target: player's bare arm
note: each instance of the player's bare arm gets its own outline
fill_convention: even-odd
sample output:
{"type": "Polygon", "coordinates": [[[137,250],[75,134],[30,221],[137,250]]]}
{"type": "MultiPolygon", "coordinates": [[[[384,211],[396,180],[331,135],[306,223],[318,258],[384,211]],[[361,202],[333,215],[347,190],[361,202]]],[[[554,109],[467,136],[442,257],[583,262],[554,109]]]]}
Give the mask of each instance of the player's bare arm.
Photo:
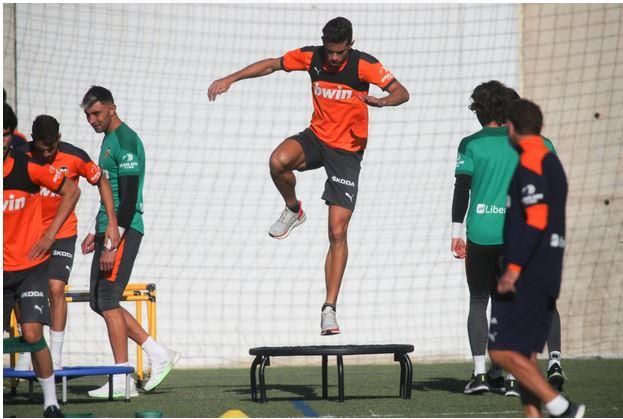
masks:
{"type": "Polygon", "coordinates": [[[114,203],[112,191],[109,181],[105,176],[101,176],[100,180],[97,185],[98,187],[100,196],[108,218],[108,223],[105,235],[105,239],[104,243],[112,249],[116,249],[119,245],[121,238],[118,227],[117,218],[114,207],[114,203]]]}
{"type": "Polygon", "coordinates": [[[231,85],[235,82],[246,79],[264,76],[268,75],[276,71],[281,70],[281,58],[270,58],[259,61],[225,77],[214,81],[210,86],[208,90],[208,97],[210,101],[214,101],[217,95],[227,92],[231,85]]]}
{"type": "Polygon", "coordinates": [[[56,215],[47,229],[37,243],[33,246],[29,252],[29,257],[32,259],[36,259],[41,257],[50,250],[51,247],[54,243],[56,235],[64,223],[73,211],[80,196],[80,190],[74,182],[69,181],[65,181],[58,193],[62,198],[56,215]]]}
{"type": "Polygon", "coordinates": [[[379,98],[373,96],[367,95],[362,95],[360,98],[368,105],[374,107],[397,106],[402,104],[408,101],[410,96],[408,90],[397,80],[389,86],[388,91],[389,95],[385,97],[379,98]]]}

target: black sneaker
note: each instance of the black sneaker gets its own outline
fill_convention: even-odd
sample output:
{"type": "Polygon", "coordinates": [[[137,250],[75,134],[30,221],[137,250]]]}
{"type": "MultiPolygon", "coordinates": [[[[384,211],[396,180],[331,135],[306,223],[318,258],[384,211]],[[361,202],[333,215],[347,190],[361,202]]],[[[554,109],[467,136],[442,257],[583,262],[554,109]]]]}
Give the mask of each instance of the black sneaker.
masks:
{"type": "Polygon", "coordinates": [[[47,407],[44,412],[44,417],[47,418],[62,418],[65,416],[64,415],[60,409],[56,406],[52,405],[47,407]]]}
{"type": "Polygon", "coordinates": [[[486,375],[487,381],[490,391],[501,394],[504,394],[506,390],[505,385],[505,379],[503,375],[496,377],[490,376],[491,370],[489,370],[486,375]]]}
{"type": "Polygon", "coordinates": [[[507,379],[505,382],[505,391],[504,395],[506,396],[513,397],[519,397],[520,395],[517,380],[513,379],[507,379]]]}
{"type": "Polygon", "coordinates": [[[554,387],[558,389],[558,391],[562,391],[562,387],[565,381],[566,381],[566,377],[559,363],[554,363],[547,371],[548,382],[554,387]]]}
{"type": "Polygon", "coordinates": [[[483,393],[489,391],[489,387],[487,383],[486,374],[479,374],[475,375],[473,374],[471,379],[465,387],[464,392],[466,394],[478,394],[483,393]]]}
{"type": "Polygon", "coordinates": [[[577,404],[570,402],[568,408],[559,416],[552,415],[549,417],[572,418],[580,418],[584,417],[586,406],[583,404],[577,404]]]}

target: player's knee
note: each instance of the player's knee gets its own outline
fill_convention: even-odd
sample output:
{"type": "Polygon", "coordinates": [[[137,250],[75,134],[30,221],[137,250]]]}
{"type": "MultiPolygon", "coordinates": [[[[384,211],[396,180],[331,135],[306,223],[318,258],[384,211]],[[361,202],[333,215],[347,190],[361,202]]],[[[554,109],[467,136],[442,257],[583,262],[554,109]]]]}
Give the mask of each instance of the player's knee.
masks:
{"type": "Polygon", "coordinates": [[[331,244],[340,244],[346,242],[347,236],[347,229],[346,225],[331,225],[329,228],[329,240],[331,244]]]}
{"type": "Polygon", "coordinates": [[[34,344],[39,342],[43,337],[43,329],[42,324],[38,323],[32,323],[27,326],[22,324],[22,336],[24,340],[29,344],[34,344]]]}
{"type": "Polygon", "coordinates": [[[56,281],[51,281],[49,284],[50,300],[57,300],[64,299],[65,297],[65,286],[64,282],[54,280],[56,281]]]}
{"type": "Polygon", "coordinates": [[[290,158],[287,153],[281,150],[274,150],[270,157],[269,162],[270,169],[272,173],[278,173],[288,169],[290,162],[290,158]]]}

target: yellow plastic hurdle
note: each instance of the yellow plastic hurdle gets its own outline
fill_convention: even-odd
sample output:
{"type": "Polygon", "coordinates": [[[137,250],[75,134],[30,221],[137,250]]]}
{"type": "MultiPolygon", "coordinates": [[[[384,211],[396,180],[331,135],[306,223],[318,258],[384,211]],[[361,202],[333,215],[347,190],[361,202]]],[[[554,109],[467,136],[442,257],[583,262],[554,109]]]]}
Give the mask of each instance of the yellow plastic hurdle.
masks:
{"type": "MultiPolygon", "coordinates": [[[[132,283],[127,285],[120,301],[135,302],[135,316],[138,323],[143,326],[143,303],[146,302],[147,329],[148,333],[155,339],[157,339],[156,321],[156,285],[152,283],[132,283]]],[[[72,291],[68,285],[65,290],[66,301],[69,303],[78,302],[89,302],[89,290],[72,291]]],[[[142,382],[144,378],[143,363],[143,356],[141,348],[137,344],[137,357],[136,372],[138,381],[142,382]]],[[[19,336],[17,324],[14,312],[11,312],[11,329],[10,336],[19,336]]],[[[16,360],[16,354],[11,354],[10,359],[11,366],[14,367],[16,360]]]]}

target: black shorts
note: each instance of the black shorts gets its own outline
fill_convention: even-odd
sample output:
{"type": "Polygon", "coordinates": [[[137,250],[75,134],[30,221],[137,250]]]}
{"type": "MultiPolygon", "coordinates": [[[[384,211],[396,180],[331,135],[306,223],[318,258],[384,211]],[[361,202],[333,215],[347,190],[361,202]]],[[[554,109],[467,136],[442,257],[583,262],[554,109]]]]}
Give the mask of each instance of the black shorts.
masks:
{"type": "Polygon", "coordinates": [[[78,236],[68,237],[70,238],[57,239],[51,249],[51,256],[47,271],[48,273],[48,279],[63,280],[67,285],[73,265],[76,241],[78,236]]]}
{"type": "Polygon", "coordinates": [[[466,274],[470,295],[479,295],[483,297],[491,296],[495,294],[497,286],[497,281],[501,273],[501,269],[503,250],[503,245],[479,245],[468,240],[467,244],[466,267],[466,274]]]}
{"type": "Polygon", "coordinates": [[[4,330],[9,331],[11,311],[17,302],[19,306],[20,312],[20,323],[27,323],[33,322],[48,325],[50,321],[50,316],[48,298],[48,281],[46,269],[49,261],[46,261],[38,265],[28,269],[16,271],[3,271],[3,322],[4,330]]]}
{"type": "Polygon", "coordinates": [[[492,300],[491,317],[488,346],[489,350],[512,350],[529,357],[534,353],[542,352],[549,333],[555,308],[555,299],[545,294],[520,277],[516,285],[517,292],[513,294],[496,295],[492,300]]]}
{"type": "Polygon", "coordinates": [[[305,168],[300,171],[317,169],[324,166],[327,175],[327,179],[322,197],[328,205],[336,205],[354,211],[358,192],[359,176],[361,169],[361,162],[363,158],[363,152],[351,152],[329,147],[316,136],[312,130],[308,128],[298,134],[290,137],[298,142],[302,146],[305,157],[305,168]]]}
{"type": "Polygon", "coordinates": [[[117,251],[114,266],[112,271],[104,272],[100,270],[100,259],[104,245],[104,234],[96,235],[95,242],[95,247],[91,270],[90,283],[90,305],[93,310],[99,313],[120,307],[119,303],[130,278],[135,260],[139,249],[142,238],[142,234],[131,228],[126,233],[117,251]]]}

